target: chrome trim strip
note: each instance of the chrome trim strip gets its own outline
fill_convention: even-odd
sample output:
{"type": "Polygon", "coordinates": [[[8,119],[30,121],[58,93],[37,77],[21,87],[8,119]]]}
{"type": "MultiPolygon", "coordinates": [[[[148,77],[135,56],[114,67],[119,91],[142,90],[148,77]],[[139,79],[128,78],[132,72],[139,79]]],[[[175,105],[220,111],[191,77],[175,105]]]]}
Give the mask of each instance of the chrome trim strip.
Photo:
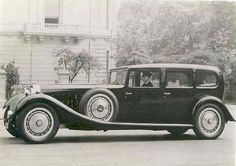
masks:
{"type": "Polygon", "coordinates": [[[189,87],[179,87],[181,86],[173,87],[169,87],[171,86],[167,87],[169,86],[164,87],[167,89],[193,89],[194,87],[193,86],[189,87]]]}
{"type": "Polygon", "coordinates": [[[217,89],[218,87],[218,83],[217,86],[212,87],[208,86],[210,87],[196,87],[196,89],[217,89]]]}

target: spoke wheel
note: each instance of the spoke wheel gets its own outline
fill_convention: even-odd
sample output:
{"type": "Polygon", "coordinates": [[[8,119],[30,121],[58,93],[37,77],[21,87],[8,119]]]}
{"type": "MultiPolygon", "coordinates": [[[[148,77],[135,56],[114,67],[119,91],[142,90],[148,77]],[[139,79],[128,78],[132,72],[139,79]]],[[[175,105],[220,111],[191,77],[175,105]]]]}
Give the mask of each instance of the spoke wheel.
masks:
{"type": "Polygon", "coordinates": [[[198,110],[195,115],[194,123],[194,131],[196,134],[198,136],[203,139],[214,139],[218,137],[223,131],[225,124],[225,120],[224,115],[220,108],[217,106],[213,104],[208,104],[201,106],[198,110]]]}
{"type": "Polygon", "coordinates": [[[47,105],[39,103],[40,104],[34,104],[27,107],[17,116],[17,129],[19,129],[20,136],[27,142],[32,143],[43,143],[47,142],[54,137],[57,132],[59,127],[59,123],[57,115],[51,107],[47,105]]]}

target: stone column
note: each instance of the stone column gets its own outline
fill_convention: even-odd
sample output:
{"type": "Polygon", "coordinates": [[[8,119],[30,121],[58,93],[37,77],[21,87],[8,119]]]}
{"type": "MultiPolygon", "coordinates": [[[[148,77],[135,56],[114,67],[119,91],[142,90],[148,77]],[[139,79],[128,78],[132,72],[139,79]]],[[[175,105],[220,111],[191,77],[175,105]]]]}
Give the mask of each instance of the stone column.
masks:
{"type": "Polygon", "coordinates": [[[6,75],[5,71],[0,69],[0,111],[2,107],[5,102],[5,95],[6,91],[5,86],[6,88],[6,75]]]}
{"type": "Polygon", "coordinates": [[[63,70],[59,70],[58,72],[57,70],[58,78],[58,83],[61,84],[69,84],[69,75],[70,75],[69,71],[63,70]]]}

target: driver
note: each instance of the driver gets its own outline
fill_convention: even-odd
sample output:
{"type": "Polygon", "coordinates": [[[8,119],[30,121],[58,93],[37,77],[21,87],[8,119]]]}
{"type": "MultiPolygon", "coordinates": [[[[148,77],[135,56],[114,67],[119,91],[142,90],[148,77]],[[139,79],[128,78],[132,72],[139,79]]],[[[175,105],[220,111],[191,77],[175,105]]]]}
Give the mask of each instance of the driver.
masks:
{"type": "Polygon", "coordinates": [[[153,87],[153,85],[150,80],[150,78],[152,74],[149,72],[144,72],[143,71],[142,78],[143,83],[141,87],[153,87]]]}

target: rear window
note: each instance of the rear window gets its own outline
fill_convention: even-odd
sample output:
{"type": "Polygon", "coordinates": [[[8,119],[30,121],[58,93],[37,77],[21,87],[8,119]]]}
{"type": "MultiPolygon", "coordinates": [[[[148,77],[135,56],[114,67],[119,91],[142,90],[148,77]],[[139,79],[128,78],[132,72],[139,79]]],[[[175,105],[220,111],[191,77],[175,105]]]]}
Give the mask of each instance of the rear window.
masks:
{"type": "Polygon", "coordinates": [[[215,73],[211,71],[199,70],[197,70],[196,73],[196,87],[215,87],[217,84],[217,78],[215,73]]]}

